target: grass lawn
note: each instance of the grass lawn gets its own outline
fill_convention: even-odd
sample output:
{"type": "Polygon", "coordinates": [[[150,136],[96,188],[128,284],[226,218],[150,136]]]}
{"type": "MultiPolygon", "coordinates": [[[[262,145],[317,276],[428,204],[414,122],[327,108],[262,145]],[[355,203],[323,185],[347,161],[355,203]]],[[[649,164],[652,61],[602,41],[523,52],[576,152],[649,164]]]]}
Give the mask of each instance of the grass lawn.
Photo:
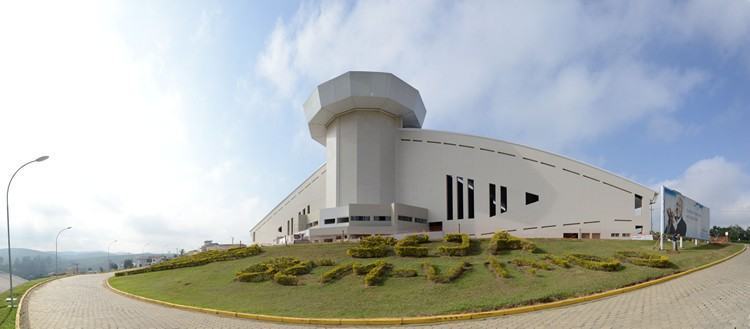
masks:
{"type": "MultiPolygon", "coordinates": [[[[17,308],[12,308],[7,307],[7,303],[4,301],[9,297],[9,293],[10,292],[6,291],[0,294],[0,298],[3,303],[0,307],[0,329],[11,329],[15,328],[15,321],[17,308]]],[[[28,281],[18,286],[14,286],[13,293],[16,299],[16,303],[20,301],[20,297],[30,288],[37,283],[51,279],[49,278],[41,278],[29,281],[28,281]]]]}
{"type": "MultiPolygon", "coordinates": [[[[275,257],[290,256],[305,260],[331,258],[340,263],[352,262],[369,263],[377,259],[353,259],[346,254],[346,250],[355,244],[338,243],[266,247],[261,255],[238,260],[213,263],[201,266],[111,278],[111,285],[124,291],[147,297],[180,304],[251,313],[305,317],[328,317],[347,318],[412,316],[444,314],[496,309],[589,294],[633,284],[691,268],[722,258],[741,249],[742,245],[688,247],[677,254],[669,254],[670,260],[678,267],[664,269],[645,267],[624,263],[624,269],[616,272],[601,272],[574,266],[568,269],[557,267],[549,271],[537,270],[535,275],[506,262],[513,258],[540,259],[546,255],[564,255],[570,253],[580,253],[610,258],[616,251],[631,250],[654,252],[655,241],[578,240],[532,239],[545,253],[532,254],[522,251],[513,251],[496,257],[505,263],[512,277],[499,280],[484,264],[488,256],[486,249],[489,240],[475,241],[472,255],[464,257],[435,256],[424,258],[405,258],[394,256],[383,258],[397,269],[408,268],[419,270],[420,276],[409,278],[388,277],[382,286],[364,287],[363,277],[351,274],[337,281],[326,284],[319,283],[321,274],[332,267],[316,267],[311,274],[300,276],[300,286],[282,286],[271,281],[256,283],[234,282],[235,273],[248,266],[275,257]],[[451,284],[437,284],[427,280],[418,265],[427,260],[444,271],[465,260],[473,264],[473,268],[451,284]]],[[[427,243],[433,253],[442,242],[427,243]]]]}

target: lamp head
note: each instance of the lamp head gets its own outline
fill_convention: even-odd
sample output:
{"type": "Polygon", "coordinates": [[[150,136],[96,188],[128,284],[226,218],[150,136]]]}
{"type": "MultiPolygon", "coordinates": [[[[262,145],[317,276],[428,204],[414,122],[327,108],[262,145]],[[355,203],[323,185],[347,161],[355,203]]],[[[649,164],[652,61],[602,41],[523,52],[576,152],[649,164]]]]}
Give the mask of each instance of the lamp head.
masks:
{"type": "Polygon", "coordinates": [[[72,226],[70,226],[65,229],[67,230],[68,229],[72,229],[72,226]]]}
{"type": "Polygon", "coordinates": [[[42,156],[36,159],[35,161],[37,162],[41,162],[46,160],[50,157],[48,156],[44,155],[46,156],[42,156]]]}

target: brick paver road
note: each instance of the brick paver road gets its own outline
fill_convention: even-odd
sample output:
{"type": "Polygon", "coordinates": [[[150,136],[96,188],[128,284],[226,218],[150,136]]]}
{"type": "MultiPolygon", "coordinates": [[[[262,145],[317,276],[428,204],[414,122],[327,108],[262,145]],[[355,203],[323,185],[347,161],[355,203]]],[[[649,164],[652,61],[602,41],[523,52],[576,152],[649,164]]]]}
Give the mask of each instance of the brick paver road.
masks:
{"type": "MultiPolygon", "coordinates": [[[[610,298],[563,308],[475,321],[454,322],[419,328],[664,328],[750,328],[750,252],[745,252],[732,260],[708,269],[665,283],[610,298]]],[[[32,292],[28,300],[29,320],[30,327],[34,329],[67,328],[89,328],[93,329],[116,328],[217,328],[293,328],[289,326],[248,320],[227,318],[173,309],[139,301],[118,295],[106,289],[103,283],[107,275],[82,275],[54,281],[32,292]]]]}

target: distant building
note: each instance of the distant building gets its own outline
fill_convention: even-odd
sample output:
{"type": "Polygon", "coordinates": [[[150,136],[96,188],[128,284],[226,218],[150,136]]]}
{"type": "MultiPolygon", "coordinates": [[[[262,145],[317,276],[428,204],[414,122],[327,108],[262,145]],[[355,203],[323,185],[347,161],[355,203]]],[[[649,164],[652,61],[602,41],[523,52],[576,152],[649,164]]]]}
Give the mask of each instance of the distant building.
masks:
{"type": "Polygon", "coordinates": [[[370,235],[400,235],[425,231],[437,236],[450,232],[467,233],[474,237],[490,237],[493,232],[504,230],[523,237],[606,239],[628,239],[651,230],[649,205],[658,193],[645,186],[582,162],[535,148],[493,139],[462,134],[421,129],[426,113],[419,91],[391,73],[347,72],[318,86],[304,104],[304,112],[312,139],[325,146],[326,162],[295,189],[251,229],[252,242],[264,244],[278,244],[304,242],[327,242],[370,235]]]}
{"type": "Polygon", "coordinates": [[[204,245],[200,247],[200,251],[203,252],[211,250],[226,250],[234,248],[244,247],[247,246],[241,243],[235,244],[221,244],[213,242],[213,240],[206,240],[205,242],[204,240],[204,245]]]}

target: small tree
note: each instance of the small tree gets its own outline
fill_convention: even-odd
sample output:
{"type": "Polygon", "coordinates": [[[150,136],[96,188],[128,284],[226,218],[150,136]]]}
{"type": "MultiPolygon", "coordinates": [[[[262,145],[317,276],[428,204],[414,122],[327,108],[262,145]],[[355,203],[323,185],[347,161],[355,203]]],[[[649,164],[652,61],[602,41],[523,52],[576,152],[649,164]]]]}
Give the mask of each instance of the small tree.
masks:
{"type": "Polygon", "coordinates": [[[125,259],[123,264],[123,268],[128,269],[133,268],[134,266],[132,259],[125,259]]]}

